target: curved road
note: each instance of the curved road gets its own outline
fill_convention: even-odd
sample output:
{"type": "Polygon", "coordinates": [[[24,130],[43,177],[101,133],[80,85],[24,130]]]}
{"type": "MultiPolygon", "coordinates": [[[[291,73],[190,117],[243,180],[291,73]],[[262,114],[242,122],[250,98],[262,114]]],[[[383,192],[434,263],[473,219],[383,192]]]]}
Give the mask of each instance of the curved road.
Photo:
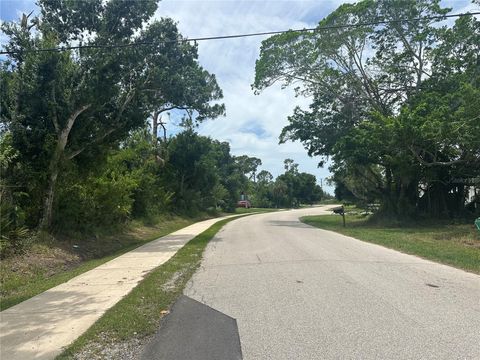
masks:
{"type": "Polygon", "coordinates": [[[305,215],[325,213],[325,208],[311,208],[245,217],[227,224],[208,245],[201,269],[194,275],[184,294],[237,319],[243,356],[245,360],[271,359],[480,359],[480,276],[469,273],[327,231],[321,230],[302,224],[297,218],[305,215]]]}

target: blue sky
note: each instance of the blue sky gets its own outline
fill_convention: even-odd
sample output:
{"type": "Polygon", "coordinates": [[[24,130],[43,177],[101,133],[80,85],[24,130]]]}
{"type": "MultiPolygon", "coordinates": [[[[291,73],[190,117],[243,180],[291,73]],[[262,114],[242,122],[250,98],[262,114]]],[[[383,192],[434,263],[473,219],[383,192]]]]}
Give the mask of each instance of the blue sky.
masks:
{"type": "MultiPolygon", "coordinates": [[[[298,105],[304,107],[308,106],[309,100],[295,97],[292,89],[281,89],[279,85],[268,88],[259,95],[254,95],[251,86],[254,76],[255,61],[258,57],[261,41],[267,37],[256,37],[227,40],[218,40],[199,43],[199,61],[210,72],[215,74],[223,92],[228,116],[203,123],[199,128],[200,133],[230,143],[233,154],[255,156],[262,159],[264,168],[275,176],[283,172],[283,160],[290,157],[300,164],[300,170],[314,174],[319,181],[329,176],[328,168],[317,168],[318,159],[308,157],[300,143],[278,144],[278,137],[294,107],[298,105]]],[[[293,1],[236,1],[166,0],[159,3],[156,17],[170,17],[177,21],[179,29],[185,36],[194,37],[280,30],[292,28],[314,27],[318,22],[345,1],[339,0],[293,1]]],[[[23,12],[27,13],[36,8],[33,0],[0,0],[0,19],[8,21],[17,18],[23,12]]],[[[448,0],[441,3],[445,6],[452,7],[454,12],[468,11],[478,7],[471,4],[470,0],[448,0]]],[[[333,193],[333,188],[324,186],[326,190],[333,193]]],[[[176,131],[172,124],[168,129],[176,131]]],[[[175,122],[174,115],[171,122],[175,122]]]]}

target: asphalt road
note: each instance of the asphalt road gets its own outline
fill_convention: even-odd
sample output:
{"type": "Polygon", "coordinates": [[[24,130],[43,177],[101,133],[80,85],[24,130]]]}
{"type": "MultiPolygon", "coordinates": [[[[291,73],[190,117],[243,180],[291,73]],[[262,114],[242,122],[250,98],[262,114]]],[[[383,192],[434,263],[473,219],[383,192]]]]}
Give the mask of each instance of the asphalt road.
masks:
{"type": "Polygon", "coordinates": [[[299,216],[323,213],[325,209],[317,208],[256,215],[239,219],[226,225],[207,248],[202,266],[187,286],[184,294],[237,320],[243,357],[247,360],[274,359],[480,359],[480,276],[438,264],[344,236],[305,225],[298,221],[299,216]]]}

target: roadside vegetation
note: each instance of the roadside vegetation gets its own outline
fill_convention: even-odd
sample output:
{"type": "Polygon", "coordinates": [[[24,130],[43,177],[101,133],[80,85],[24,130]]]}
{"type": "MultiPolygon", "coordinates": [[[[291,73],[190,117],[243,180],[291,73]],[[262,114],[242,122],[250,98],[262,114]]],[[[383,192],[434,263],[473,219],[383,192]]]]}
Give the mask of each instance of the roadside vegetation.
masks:
{"type": "MultiPolygon", "coordinates": [[[[323,198],[323,202],[349,203],[366,209],[374,215],[353,215],[354,206],[347,207],[347,226],[343,229],[341,216],[335,215],[304,218],[306,223],[478,273],[480,269],[480,236],[473,223],[480,215],[480,76],[479,65],[480,43],[480,22],[477,16],[467,15],[447,20],[452,11],[437,0],[409,0],[401,1],[379,0],[364,0],[349,4],[343,4],[320,21],[315,32],[288,32],[274,35],[262,42],[253,87],[257,93],[279,82],[286,87],[294,84],[298,95],[311,99],[309,107],[295,108],[280,136],[280,142],[300,141],[310,155],[319,157],[319,165],[324,166],[329,161],[336,201],[323,198]]],[[[474,8],[480,1],[473,0],[474,8]]]]}
{"type": "MultiPolygon", "coordinates": [[[[310,156],[318,156],[322,166],[329,160],[337,199],[360,204],[378,203],[383,216],[409,220],[425,216],[434,219],[472,219],[480,215],[480,78],[479,64],[480,44],[480,22],[477,16],[465,15],[452,20],[444,17],[452,11],[437,0],[364,0],[349,4],[343,4],[320,21],[315,32],[288,32],[272,36],[262,42],[253,88],[258,92],[278,83],[295,86],[298,95],[311,99],[309,107],[295,108],[280,136],[280,142],[297,141],[302,143],[310,156]]],[[[473,0],[473,9],[478,8],[480,0],[473,0]]]]}
{"type": "Polygon", "coordinates": [[[365,241],[374,243],[406,253],[419,256],[426,259],[449,265],[472,272],[480,274],[480,233],[472,223],[457,223],[450,221],[433,221],[401,223],[397,221],[386,222],[371,215],[361,215],[359,209],[350,209],[346,214],[346,227],[343,227],[341,216],[335,215],[307,216],[301,219],[304,223],[323,229],[333,231],[365,241]]]}
{"type": "Polygon", "coordinates": [[[10,306],[136,246],[204,217],[235,211],[239,199],[248,198],[253,206],[275,208],[296,206],[301,202],[315,202],[325,195],[313,175],[299,172],[293,161],[287,159],[288,169],[275,180],[267,170],[260,170],[261,159],[244,155],[232,155],[229,144],[196,133],[196,126],[208,120],[222,121],[226,109],[221,102],[223,95],[214,75],[208,72],[199,64],[197,45],[183,40],[174,21],[168,18],[153,20],[158,0],[134,1],[61,1],[39,0],[36,14],[23,14],[17,22],[2,22],[1,29],[5,36],[4,49],[9,54],[0,58],[0,259],[2,308],[10,306]],[[80,43],[88,48],[40,52],[36,49],[74,46],[80,43]],[[151,45],[105,48],[105,44],[131,44],[138,42],[151,45]],[[174,135],[169,134],[172,122],[182,129],[174,135]]]}
{"type": "Polygon", "coordinates": [[[208,243],[225,224],[236,219],[226,219],[215,224],[189,242],[182,248],[168,261],[147,275],[143,281],[126,296],[114,306],[107,311],[99,320],[61,354],[57,359],[74,359],[76,354],[82,354],[82,358],[115,358],[116,351],[125,352],[125,347],[118,348],[117,344],[128,341],[128,346],[135,346],[158,329],[161,318],[167,314],[171,306],[182,293],[188,281],[200,265],[203,253],[208,243]],[[140,342],[131,342],[135,338],[140,342]]]}

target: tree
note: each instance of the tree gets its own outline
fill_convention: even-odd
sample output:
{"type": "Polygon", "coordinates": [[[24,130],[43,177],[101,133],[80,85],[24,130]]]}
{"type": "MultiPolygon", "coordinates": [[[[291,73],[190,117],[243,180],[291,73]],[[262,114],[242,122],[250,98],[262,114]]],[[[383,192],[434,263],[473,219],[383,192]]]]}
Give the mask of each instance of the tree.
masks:
{"type": "Polygon", "coordinates": [[[286,173],[290,173],[294,174],[298,173],[298,164],[293,161],[295,160],[289,158],[284,160],[284,168],[286,173]]]}
{"type": "Polygon", "coordinates": [[[298,174],[299,181],[298,187],[295,191],[295,195],[299,202],[300,203],[313,205],[316,202],[321,200],[323,191],[322,191],[321,187],[317,184],[315,176],[311,174],[302,172],[298,174]]]}
{"type": "Polygon", "coordinates": [[[246,179],[239,169],[230,151],[228,143],[216,141],[204,136],[200,136],[191,129],[187,129],[171,139],[168,145],[169,158],[166,166],[165,183],[166,188],[174,193],[173,200],[174,206],[179,210],[185,212],[197,212],[211,207],[213,208],[220,207],[225,210],[233,210],[239,197],[239,193],[246,179]]]}
{"type": "Polygon", "coordinates": [[[476,135],[480,130],[480,103],[476,100],[480,95],[480,22],[472,17],[458,18],[453,27],[443,29],[439,43],[432,54],[431,77],[425,82],[421,92],[412,97],[408,103],[401,110],[396,120],[405,128],[409,129],[409,133],[403,144],[410,152],[419,169],[420,181],[422,193],[418,203],[421,210],[435,216],[450,216],[464,212],[467,193],[470,187],[478,187],[478,183],[475,179],[480,175],[480,139],[476,135]]]}
{"type": "Polygon", "coordinates": [[[287,185],[280,179],[277,178],[272,187],[272,194],[273,202],[275,206],[275,208],[278,208],[284,206],[288,206],[288,199],[287,195],[288,189],[287,185]]]}
{"type": "Polygon", "coordinates": [[[236,158],[230,152],[230,145],[226,142],[220,142],[212,139],[212,148],[211,155],[215,161],[215,167],[217,171],[219,184],[225,189],[224,196],[220,198],[219,206],[226,211],[233,211],[240,196],[239,196],[246,183],[246,179],[244,175],[240,170],[235,160],[236,158]]]}
{"type": "Polygon", "coordinates": [[[215,75],[209,73],[198,64],[198,50],[197,46],[184,41],[175,24],[171,19],[163,19],[149,26],[149,31],[142,40],[146,42],[156,42],[158,38],[177,39],[178,41],[170,43],[166,50],[164,44],[159,44],[158,53],[150,54],[152,63],[162,64],[162,66],[157,66],[152,76],[154,86],[146,91],[150,103],[149,109],[152,119],[152,126],[154,142],[158,139],[158,125],[162,125],[164,133],[163,138],[166,139],[166,128],[161,119],[162,114],[174,110],[183,112],[194,122],[201,122],[208,118],[212,119],[225,114],[225,105],[211,102],[217,101],[223,97],[222,92],[216,81],[215,75]]]}
{"type": "Polygon", "coordinates": [[[291,32],[273,36],[262,43],[260,57],[257,61],[254,88],[258,92],[276,82],[281,82],[286,86],[297,84],[297,94],[311,97],[312,101],[307,110],[297,107],[280,135],[280,141],[301,141],[310,155],[321,157],[320,166],[330,156],[333,160],[332,170],[336,182],[363,201],[381,201],[383,211],[399,215],[413,215],[418,209],[420,193],[439,187],[444,199],[453,187],[438,184],[451,181],[452,175],[466,174],[467,166],[478,168],[477,142],[469,134],[476,129],[475,121],[478,108],[473,104],[467,104],[478,89],[478,56],[478,22],[470,17],[460,18],[451,30],[434,26],[449,10],[440,7],[438,0],[373,1],[365,0],[354,4],[343,4],[318,24],[318,32],[306,33],[291,32]],[[337,24],[352,24],[352,27],[325,28],[337,24]],[[358,25],[374,23],[379,20],[388,21],[379,25],[358,25]],[[469,82],[460,76],[461,72],[468,74],[469,82]],[[416,21],[397,21],[410,18],[422,18],[416,21]]]}
{"type": "Polygon", "coordinates": [[[301,203],[308,204],[313,204],[321,199],[323,192],[320,187],[316,182],[316,178],[314,175],[298,171],[298,165],[291,159],[285,159],[284,161],[285,173],[278,176],[277,180],[284,184],[286,188],[285,195],[283,199],[283,205],[290,207],[298,207],[301,203]]]}
{"type": "Polygon", "coordinates": [[[273,175],[269,172],[265,170],[263,170],[259,172],[257,178],[259,184],[265,184],[267,185],[272,182],[273,178],[273,175]]]}
{"type": "Polygon", "coordinates": [[[254,157],[250,157],[246,155],[243,155],[235,157],[235,160],[240,170],[244,175],[248,176],[249,179],[253,179],[254,184],[256,181],[256,174],[258,167],[262,165],[262,163],[261,159],[254,157]]]}
{"type": "Polygon", "coordinates": [[[37,175],[35,188],[46,189],[38,192],[43,198],[41,228],[48,229],[52,221],[57,179],[65,163],[74,160],[86,166],[100,153],[126,137],[130,131],[144,125],[151,110],[168,106],[187,107],[198,112],[198,120],[223,113],[223,105],[208,105],[209,100],[218,100],[222,95],[214,77],[200,67],[196,59],[196,47],[184,42],[178,42],[179,35],[174,23],[168,18],[145,25],[157,8],[156,0],[127,2],[116,0],[105,2],[98,0],[83,2],[40,0],[41,16],[21,24],[5,23],[1,26],[9,38],[6,49],[14,52],[2,70],[2,122],[12,134],[13,144],[21,153],[21,161],[30,166],[37,175]],[[174,66],[178,61],[180,70],[184,70],[182,86],[162,98],[157,94],[163,94],[174,76],[180,76],[174,66]],[[93,47],[76,50],[53,52],[35,52],[35,48],[47,48],[72,45],[78,42],[93,47]],[[135,43],[150,43],[143,46],[127,46],[135,43]],[[111,45],[128,45],[123,47],[108,47],[111,45]],[[194,93],[187,93],[187,88],[194,93]]]}
{"type": "Polygon", "coordinates": [[[273,181],[273,175],[269,172],[265,170],[261,170],[257,176],[257,182],[253,188],[253,192],[250,197],[252,204],[256,207],[260,207],[269,208],[274,206],[272,193],[273,181]]]}

